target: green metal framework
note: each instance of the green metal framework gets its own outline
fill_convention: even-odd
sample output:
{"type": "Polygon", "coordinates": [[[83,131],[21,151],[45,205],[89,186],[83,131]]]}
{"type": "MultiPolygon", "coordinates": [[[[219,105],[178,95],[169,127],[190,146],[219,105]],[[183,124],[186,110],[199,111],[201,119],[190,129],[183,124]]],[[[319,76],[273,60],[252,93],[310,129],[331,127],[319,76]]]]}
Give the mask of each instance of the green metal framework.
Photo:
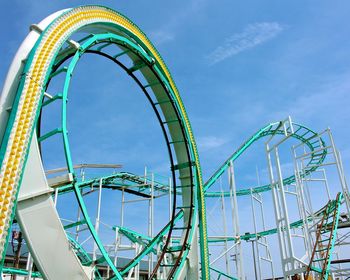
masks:
{"type": "MultiPolygon", "coordinates": [[[[174,195],[173,206],[173,217],[168,226],[166,226],[167,232],[167,241],[163,248],[163,256],[160,257],[152,275],[154,275],[160,266],[165,253],[168,249],[168,244],[175,226],[175,222],[180,213],[187,216],[187,224],[182,228],[185,232],[185,237],[180,252],[178,260],[174,265],[169,277],[176,277],[176,274],[185,263],[186,257],[189,251],[194,232],[197,213],[196,206],[197,204],[194,191],[197,182],[195,167],[191,160],[188,137],[186,133],[177,103],[175,98],[171,96],[171,88],[166,79],[155,63],[154,59],[139,46],[129,39],[125,37],[110,33],[104,33],[102,34],[90,35],[79,41],[80,47],[78,50],[71,47],[62,50],[58,55],[51,74],[48,84],[52,78],[56,77],[61,74],[65,74],[65,80],[62,93],[55,95],[53,99],[62,101],[62,120],[61,127],[55,129],[38,138],[40,142],[58,134],[62,134],[67,167],[68,171],[75,176],[69,145],[66,114],[67,109],[69,85],[73,75],[74,69],[82,55],[86,53],[100,55],[114,62],[127,72],[131,77],[140,87],[145,94],[153,109],[161,126],[168,148],[174,188],[173,192],[177,193],[178,189],[182,190],[186,188],[185,195],[191,206],[185,205],[182,206],[177,204],[176,195],[174,195]],[[180,175],[175,174],[181,170],[187,169],[189,174],[191,179],[189,187],[179,185],[175,178],[180,175]],[[180,146],[183,146],[188,158],[187,162],[179,164],[175,164],[175,157],[173,154],[180,146]],[[137,63],[129,69],[116,59],[123,55],[127,55],[134,60],[137,56],[137,63]],[[140,71],[146,75],[158,80],[144,86],[133,72],[140,71]],[[158,97],[151,97],[149,89],[157,88],[161,88],[167,95],[162,97],[162,101],[157,101],[158,97]],[[114,55],[103,52],[107,45],[118,45],[123,51],[114,55]],[[161,111],[156,107],[161,107],[160,110],[169,110],[170,105],[173,112],[172,120],[168,120],[161,116],[161,111]],[[176,140],[171,141],[172,135],[167,132],[166,125],[170,132],[175,129],[181,131],[181,133],[176,140]],[[70,59],[68,68],[64,63],[70,59]],[[180,208],[186,209],[180,210],[177,214],[175,211],[180,208]]],[[[88,227],[105,261],[109,265],[116,275],[124,275],[141,260],[141,258],[153,250],[152,246],[157,242],[149,242],[149,246],[124,269],[120,272],[118,272],[103,246],[96,232],[89,216],[80,190],[80,186],[78,182],[74,182],[68,188],[75,191],[76,196],[84,217],[83,221],[88,227]]],[[[47,100],[43,100],[43,107],[52,103],[51,99],[47,100]]]]}
{"type": "MultiPolygon", "coordinates": [[[[205,193],[205,197],[213,197],[230,196],[230,192],[208,192],[209,189],[228,168],[231,161],[233,162],[239,158],[253,143],[262,138],[275,135],[284,135],[286,132],[280,121],[275,123],[270,123],[259,130],[237,149],[217,170],[207,181],[204,185],[205,193]]],[[[312,153],[312,156],[307,165],[307,168],[302,176],[306,176],[316,170],[319,166],[324,161],[327,154],[327,150],[321,148],[325,146],[324,140],[317,139],[317,133],[305,126],[295,123],[293,123],[295,130],[291,137],[296,139],[306,144],[312,153]]],[[[255,193],[263,192],[271,190],[271,184],[261,186],[253,187],[252,190],[255,193]]],[[[237,196],[247,195],[251,195],[251,188],[245,188],[236,191],[237,196]]],[[[284,185],[288,185],[295,182],[295,176],[291,175],[283,180],[284,185]]]]}
{"type": "MultiPolygon", "coordinates": [[[[176,195],[173,200],[173,210],[167,240],[164,245],[163,251],[151,276],[153,278],[166,252],[172,232],[176,230],[174,223],[179,212],[184,214],[183,243],[168,278],[175,278],[185,264],[197,223],[199,222],[201,233],[202,279],[209,279],[208,269],[208,261],[204,199],[201,187],[201,170],[192,131],[185,110],[174,83],[161,57],[147,38],[131,21],[119,14],[105,7],[99,6],[84,6],[84,7],[68,10],[55,20],[44,30],[28,58],[24,70],[24,74],[29,70],[46,33],[50,32],[53,25],[61,18],[70,13],[80,13],[81,9],[93,9],[107,11],[115,17],[127,22],[134,29],[135,33],[120,25],[110,22],[97,22],[101,34],[90,34],[78,42],[79,48],[73,44],[66,47],[64,43],[78,30],[72,30],[64,37],[60,38],[58,50],[49,61],[49,68],[45,74],[44,81],[40,94],[41,104],[36,110],[34,124],[36,123],[41,111],[41,106],[47,106],[58,100],[62,100],[62,119],[61,126],[43,135],[38,135],[39,143],[58,134],[62,135],[67,166],[68,171],[75,177],[69,145],[66,119],[68,91],[74,68],[80,57],[85,53],[92,53],[101,55],[113,61],[121,67],[131,76],[144,92],[154,111],[162,129],[168,150],[174,190],[174,195],[178,187],[182,189],[184,205],[180,211],[176,213],[177,209],[182,206],[177,204],[176,195]],[[50,81],[61,73],[66,75],[62,93],[59,93],[49,100],[45,100],[44,93],[50,81]],[[116,54],[108,54],[104,52],[104,45],[118,45],[122,51],[116,54]],[[118,60],[118,56],[127,55],[133,61],[134,65],[129,69],[118,60]],[[140,72],[149,83],[145,85],[136,77],[135,72],[140,72]],[[177,177],[188,177],[186,185],[177,181],[177,177]],[[72,57],[68,67],[60,68],[61,64],[72,57]],[[119,34],[107,32],[111,29],[119,34]]],[[[110,267],[117,279],[121,279],[121,274],[114,265],[103,246],[93,226],[78,186],[74,182],[73,186],[76,197],[84,218],[84,222],[87,226],[105,261],[110,267]]],[[[1,146],[1,159],[5,153],[10,133],[14,124],[14,119],[26,76],[23,75],[16,97],[13,108],[1,146]]],[[[89,24],[78,28],[81,30],[90,28],[89,24]]],[[[25,162],[29,149],[29,145],[25,149],[25,162]]],[[[31,141],[33,133],[33,125],[30,136],[31,141]]],[[[36,129],[40,133],[40,126],[36,129]]]]}

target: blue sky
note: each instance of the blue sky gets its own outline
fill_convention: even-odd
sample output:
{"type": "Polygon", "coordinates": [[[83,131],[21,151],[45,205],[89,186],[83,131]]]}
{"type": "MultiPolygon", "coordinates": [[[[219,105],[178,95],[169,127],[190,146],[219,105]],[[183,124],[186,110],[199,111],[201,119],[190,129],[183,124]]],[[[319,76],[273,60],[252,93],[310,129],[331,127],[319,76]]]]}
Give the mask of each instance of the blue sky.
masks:
{"type": "MultiPolygon", "coordinates": [[[[274,122],[291,115],[293,120],[319,131],[331,126],[336,143],[342,154],[346,172],[350,171],[349,115],[350,97],[350,56],[349,1],[222,1],[192,0],[186,1],[97,1],[94,3],[108,6],[129,17],[148,35],[160,52],[169,68],[179,89],[189,116],[199,148],[204,177],[208,178],[229,154],[259,128],[270,122],[274,122]]],[[[70,120],[72,151],[75,162],[97,162],[122,163],[128,171],[142,172],[143,166],[148,165],[151,169],[161,173],[167,173],[167,157],[160,130],[145,99],[129,79],[112,65],[99,58],[83,58],[72,83],[72,91],[77,93],[70,98],[70,120]]],[[[30,24],[36,23],[51,13],[63,8],[90,3],[83,1],[17,1],[2,2],[0,23],[3,27],[0,32],[2,40],[0,47],[1,66],[0,71],[0,84],[2,85],[9,65],[19,45],[26,35],[30,24]]],[[[242,183],[255,181],[247,179],[256,166],[266,167],[263,154],[258,157],[261,162],[255,163],[256,156],[252,151],[242,162],[242,183]]],[[[58,167],[57,157],[48,156],[48,167],[58,167]]]]}
{"type": "MultiPolygon", "coordinates": [[[[179,88],[192,124],[199,147],[205,176],[209,176],[229,153],[255,131],[266,123],[276,121],[289,115],[296,121],[304,124],[316,130],[331,127],[343,156],[348,171],[350,152],[347,127],[350,116],[347,111],[350,101],[347,93],[350,87],[348,64],[350,59],[347,51],[350,45],[347,13],[349,4],[344,1],[331,2],[321,1],[288,1],[282,3],[278,1],[220,1],[194,0],[173,2],[155,1],[150,2],[136,1],[96,1],[96,3],[109,6],[128,16],[145,31],[159,50],[166,62],[179,88]]],[[[5,28],[0,31],[3,39],[0,48],[2,63],[0,71],[0,83],[4,80],[7,68],[18,46],[27,33],[29,25],[38,21],[56,10],[68,7],[88,3],[83,1],[12,1],[3,3],[1,20],[5,28]]]]}

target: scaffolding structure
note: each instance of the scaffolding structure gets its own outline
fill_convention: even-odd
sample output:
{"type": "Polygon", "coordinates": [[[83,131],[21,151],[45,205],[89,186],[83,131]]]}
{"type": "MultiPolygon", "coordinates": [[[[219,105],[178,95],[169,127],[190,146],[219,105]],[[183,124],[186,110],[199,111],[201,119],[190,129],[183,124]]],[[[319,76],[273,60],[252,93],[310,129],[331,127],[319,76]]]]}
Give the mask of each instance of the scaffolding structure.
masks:
{"type": "MultiPolygon", "coordinates": [[[[224,198],[233,199],[232,206],[229,210],[234,218],[231,225],[235,233],[230,236],[226,234],[227,230],[226,222],[223,222],[224,236],[211,236],[208,241],[216,245],[220,242],[225,245],[210,264],[216,263],[221,259],[226,265],[222,270],[235,279],[245,279],[243,275],[245,269],[239,266],[248,255],[253,256],[253,265],[254,271],[250,270],[250,277],[257,279],[274,279],[282,273],[284,279],[294,279],[298,277],[302,279],[327,279],[328,275],[336,279],[345,279],[350,273],[349,260],[346,256],[349,249],[349,193],[339,152],[335,145],[330,129],[318,133],[304,129],[300,126],[293,123],[290,117],[280,122],[265,142],[265,150],[267,161],[267,166],[270,182],[266,193],[266,186],[261,186],[259,175],[257,170],[257,187],[249,189],[251,216],[249,220],[245,215],[245,221],[252,221],[253,231],[240,235],[238,231],[240,227],[237,198],[248,193],[245,189],[237,191],[234,181],[233,162],[229,162],[227,170],[229,177],[228,186],[233,186],[236,195],[232,195],[232,190],[225,192],[221,190],[221,216],[227,219],[224,198]],[[328,223],[328,228],[323,230],[325,235],[333,231],[334,238],[330,238],[334,243],[325,248],[320,248],[316,241],[324,211],[328,204],[335,201],[337,193],[342,193],[342,198],[338,208],[332,207],[333,211],[338,211],[339,217],[328,221],[338,225],[333,230],[328,223]],[[272,218],[271,212],[266,212],[263,198],[271,192],[272,206],[275,222],[275,228],[268,229],[265,222],[266,216],[272,218]],[[227,266],[228,261],[227,253],[235,248],[233,261],[234,273],[227,266]],[[274,249],[279,249],[279,254],[271,254],[271,238],[275,234],[278,238],[278,247],[274,243],[274,249]],[[283,156],[290,149],[289,163],[282,162],[280,154],[282,149],[283,156]],[[287,177],[285,165],[292,166],[294,175],[287,177]],[[303,137],[308,140],[295,144],[290,139],[294,137],[299,139],[303,137]],[[245,246],[242,254],[242,241],[251,242],[251,246],[245,246]],[[228,240],[233,242],[232,247],[227,247],[228,240]],[[322,267],[321,262],[329,264],[322,267]],[[328,178],[333,178],[330,183],[328,178]]],[[[219,197],[220,192],[207,192],[207,199],[219,197]]],[[[226,276],[217,271],[213,271],[212,277],[221,278],[226,276]]]]}
{"type": "MultiPolygon", "coordinates": [[[[207,192],[207,200],[213,197],[218,200],[208,215],[213,215],[214,210],[218,211],[222,224],[222,235],[209,235],[208,240],[213,252],[210,263],[211,277],[219,279],[248,279],[253,276],[257,279],[277,279],[278,274],[282,273],[284,279],[294,279],[298,274],[301,279],[327,279],[322,276],[323,271],[334,279],[344,280],[350,271],[346,254],[350,239],[349,227],[348,188],[339,152],[336,148],[330,129],[312,135],[308,140],[317,144],[311,152],[307,142],[286,145],[297,129],[289,117],[274,128],[275,132],[279,130],[284,133],[271,133],[265,143],[265,150],[270,181],[268,192],[261,184],[258,170],[256,170],[257,187],[249,188],[247,192],[237,189],[234,160],[230,160],[227,166],[227,183],[223,184],[220,176],[220,192],[207,192]],[[326,229],[324,219],[325,208],[338,214],[337,219],[329,220],[336,222],[336,229],[332,228],[332,246],[326,249],[320,248],[319,239],[324,237],[330,230],[320,233],[320,228],[326,229]],[[293,178],[284,176],[280,155],[283,145],[290,147],[294,171],[293,178]],[[250,218],[245,216],[243,222],[239,210],[241,197],[248,197],[250,205],[250,218]],[[278,246],[279,254],[273,254],[271,248],[271,236],[278,236],[278,246]],[[274,214],[266,211],[265,201],[271,193],[274,214]],[[242,234],[240,227],[249,220],[251,224],[251,232],[242,234]],[[332,206],[336,192],[342,194],[339,204],[339,209],[332,206]],[[269,229],[266,222],[266,216],[271,220],[273,215],[275,219],[275,227],[269,229]],[[316,189],[326,203],[322,208],[315,194],[316,189]],[[246,263],[251,263],[254,268],[247,271],[246,263]],[[253,262],[247,261],[247,256],[252,256],[253,262]],[[294,214],[292,221],[289,214],[291,210],[294,214]],[[321,158],[323,162],[312,165],[321,158]],[[323,260],[325,252],[330,256],[323,260]]],[[[76,172],[79,176],[80,194],[86,199],[91,196],[95,202],[95,214],[90,214],[94,219],[94,228],[97,234],[101,234],[102,227],[109,230],[114,237],[112,243],[103,243],[115,266],[125,270],[125,279],[136,280],[149,278],[167,238],[167,226],[162,232],[161,236],[153,234],[156,216],[155,200],[162,198],[166,200],[168,216],[171,221],[173,197],[172,178],[161,178],[145,168],[143,176],[125,172],[119,172],[121,165],[84,165],[75,165],[76,172]],[[115,225],[110,225],[105,222],[101,211],[108,196],[103,194],[107,190],[117,190],[120,194],[118,205],[120,205],[119,216],[115,225]],[[146,230],[143,234],[125,226],[125,222],[128,218],[129,208],[136,208],[146,203],[146,230]],[[106,177],[89,176],[90,170],[97,169],[112,170],[112,174],[106,177]]],[[[92,267],[91,278],[102,279],[111,277],[113,273],[106,264],[91,236],[86,234],[88,228],[82,218],[82,214],[78,206],[75,220],[61,219],[72,246],[83,264],[92,267]]],[[[166,256],[157,272],[156,279],[166,279],[178,251],[181,235],[173,235],[166,256]]],[[[61,197],[72,192],[72,188],[66,181],[57,188],[57,183],[62,179],[61,172],[66,172],[65,168],[46,171],[51,176],[49,180],[54,188],[53,196],[54,206],[59,207],[61,197]]],[[[26,279],[35,279],[39,276],[33,273],[34,263],[29,253],[25,269],[27,273],[26,279]]],[[[176,224],[180,224],[182,218],[179,214],[176,224]]],[[[175,196],[182,195],[180,189],[175,196]]],[[[13,274],[17,271],[7,270],[13,274]]]]}
{"type": "MultiPolygon", "coordinates": [[[[287,181],[283,173],[283,165],[280,158],[280,150],[295,133],[294,123],[288,118],[277,126],[283,133],[273,133],[265,143],[268,173],[270,178],[270,191],[258,191],[262,187],[257,169],[257,187],[249,189],[250,215],[252,232],[243,234],[240,230],[242,223],[239,212],[241,194],[237,188],[233,160],[229,161],[227,172],[227,192],[220,176],[220,195],[209,191],[207,199],[216,198],[217,202],[213,210],[219,210],[222,223],[223,235],[209,235],[208,240],[211,247],[222,248],[219,253],[214,249],[210,264],[211,275],[213,279],[246,279],[247,268],[245,264],[248,255],[253,256],[254,273],[251,269],[247,274],[258,279],[275,279],[280,272],[284,279],[292,279],[298,275],[302,279],[323,279],[322,270],[334,279],[345,279],[350,272],[346,253],[350,243],[349,223],[349,192],[339,152],[336,148],[330,129],[314,134],[310,140],[316,144],[316,148],[309,152],[308,143],[303,142],[290,146],[295,179],[287,181]],[[319,225],[325,224],[323,214],[338,191],[342,194],[339,206],[338,218],[333,220],[337,223],[331,248],[321,248],[318,239],[322,238],[319,225]],[[271,214],[267,213],[263,197],[271,193],[276,228],[268,229],[266,223],[266,215],[271,219],[271,214]],[[277,234],[280,264],[273,260],[277,258],[272,254],[270,237],[277,234]],[[322,208],[314,195],[316,189],[327,203],[322,208]],[[312,166],[312,162],[320,159],[324,154],[328,155],[316,166],[312,166]],[[290,211],[298,214],[293,222],[289,216],[290,211]],[[326,250],[329,255],[324,269],[321,262],[325,263],[324,256],[326,250]],[[243,245],[251,242],[251,246],[243,245]],[[303,252],[299,256],[296,251],[303,252]]],[[[122,269],[121,262],[134,259],[143,254],[139,261],[131,264],[125,275],[125,279],[136,280],[149,278],[167,238],[166,230],[153,246],[149,247],[150,242],[154,241],[155,201],[160,198],[166,198],[168,205],[168,216],[171,220],[173,198],[171,178],[157,180],[156,175],[145,170],[143,176],[125,172],[118,172],[120,165],[85,165],[74,166],[80,175],[81,196],[86,197],[93,196],[96,201],[94,228],[98,235],[103,227],[114,233],[113,243],[104,245],[115,266],[122,269]],[[105,199],[103,193],[106,188],[120,191],[120,205],[118,225],[109,225],[105,223],[101,212],[105,199]],[[146,232],[141,233],[125,226],[128,209],[143,203],[147,203],[146,232]],[[89,171],[95,169],[113,169],[107,184],[102,178],[90,178],[89,171]],[[145,255],[145,249],[150,249],[145,255]]],[[[95,242],[91,247],[92,237],[85,234],[88,229],[81,217],[81,212],[78,207],[75,221],[62,218],[62,223],[71,241],[71,245],[83,263],[93,268],[91,278],[109,278],[113,272],[104,263],[95,242]]],[[[156,279],[166,279],[176,255],[181,236],[172,236],[170,247],[157,273],[156,279]]],[[[49,179],[54,189],[53,198],[56,208],[60,203],[60,198],[72,191],[71,186],[56,186],[62,175],[49,179]]],[[[25,269],[28,273],[26,279],[37,279],[32,276],[34,263],[29,253],[25,269]]],[[[46,172],[50,175],[66,171],[62,168],[46,172]]],[[[323,239],[326,234],[329,230],[323,233],[323,239]]],[[[176,195],[182,195],[180,190],[176,195]]],[[[246,216],[243,223],[247,221],[246,216]]]]}

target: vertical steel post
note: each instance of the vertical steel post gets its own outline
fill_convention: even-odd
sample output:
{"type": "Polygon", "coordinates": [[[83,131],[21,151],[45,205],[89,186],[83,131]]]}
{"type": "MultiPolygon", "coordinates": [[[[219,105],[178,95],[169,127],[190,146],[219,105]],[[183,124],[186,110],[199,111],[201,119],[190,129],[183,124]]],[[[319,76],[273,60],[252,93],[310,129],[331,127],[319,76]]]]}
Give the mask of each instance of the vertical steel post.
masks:
{"type": "MultiPolygon", "coordinates": [[[[289,224],[290,224],[289,216],[287,206],[285,193],[284,188],[283,178],[281,168],[279,156],[277,147],[275,147],[274,150],[277,170],[278,180],[278,185],[281,198],[282,213],[283,213],[285,225],[284,223],[287,240],[287,245],[289,253],[291,258],[294,258],[294,251],[291,238],[291,233],[289,224]]],[[[294,260],[291,260],[291,263],[292,269],[296,269],[294,260]]]]}
{"type": "Polygon", "coordinates": [[[289,272],[295,270],[295,262],[290,229],[289,222],[288,212],[287,208],[286,203],[283,180],[281,170],[277,146],[275,146],[271,149],[268,143],[265,144],[270,179],[272,190],[272,194],[274,205],[275,217],[278,236],[282,267],[284,277],[288,279],[289,272]],[[277,181],[274,177],[273,165],[271,157],[272,150],[274,153],[274,158],[276,163],[275,167],[277,175],[277,181]]]}
{"type": "MultiPolygon", "coordinates": [[[[222,188],[221,190],[222,191],[221,202],[222,218],[224,234],[225,238],[227,235],[227,230],[226,217],[226,213],[224,195],[222,188]]],[[[228,247],[227,240],[225,240],[224,243],[224,250],[226,251],[225,256],[226,273],[229,274],[231,274],[230,270],[229,261],[228,247]]]]}
{"type": "MultiPolygon", "coordinates": [[[[75,235],[75,239],[77,243],[79,239],[80,226],[79,223],[76,228],[75,235]]],[[[81,206],[77,205],[77,221],[81,220],[80,219],[81,212],[80,207],[81,206]]],[[[81,191],[80,189],[79,191],[81,191]]]]}
{"type": "MultiPolygon", "coordinates": [[[[254,245],[252,241],[253,256],[255,273],[255,278],[258,279],[257,271],[256,266],[256,261],[258,264],[259,276],[261,279],[261,267],[259,249],[258,242],[255,243],[257,254],[257,260],[255,254],[254,245]]],[[[256,221],[256,217],[254,203],[253,193],[253,189],[251,187],[250,192],[251,207],[253,220],[254,231],[256,238],[256,240],[258,240],[258,236],[257,233],[258,233],[256,221]]]]}
{"type": "Polygon", "coordinates": [[[118,252],[119,240],[119,229],[120,228],[116,227],[115,232],[115,240],[114,255],[114,266],[118,267],[117,266],[117,262],[118,258],[117,256],[118,252]]]}
{"type": "Polygon", "coordinates": [[[27,261],[26,266],[26,270],[28,271],[28,275],[25,278],[25,280],[30,280],[32,279],[31,275],[32,275],[33,264],[33,260],[30,253],[28,253],[27,261]]]}
{"type": "Polygon", "coordinates": [[[333,136],[329,128],[327,130],[331,143],[332,149],[333,151],[337,169],[340,182],[341,182],[342,191],[344,195],[346,207],[348,216],[350,217],[350,204],[349,191],[343,170],[342,165],[340,158],[340,154],[335,145],[334,141],[333,136]]]}
{"type": "Polygon", "coordinates": [[[121,227],[124,227],[124,215],[125,199],[125,191],[123,187],[122,189],[121,204],[120,220],[120,223],[121,227]]]}
{"type": "MultiPolygon", "coordinates": [[[[97,213],[96,215],[95,230],[98,235],[99,231],[100,219],[101,207],[102,189],[102,179],[100,179],[99,182],[98,202],[96,211],[97,213]]],[[[97,247],[96,243],[94,243],[93,256],[93,261],[95,261],[97,257],[97,247]]]]}
{"type": "MultiPolygon", "coordinates": [[[[153,235],[153,231],[154,209],[154,199],[153,201],[154,193],[154,173],[151,173],[151,186],[149,192],[150,190],[149,207],[148,228],[148,234],[152,239],[153,235]]],[[[148,268],[149,278],[150,276],[151,271],[153,271],[153,256],[152,252],[149,256],[148,254],[148,268]]]]}
{"type": "MultiPolygon", "coordinates": [[[[233,161],[231,160],[229,164],[228,173],[229,179],[230,193],[230,197],[231,207],[233,210],[232,216],[233,222],[233,233],[234,237],[240,237],[239,220],[238,206],[237,199],[236,188],[233,161]]],[[[236,259],[236,263],[237,277],[240,279],[245,279],[244,273],[244,269],[242,253],[242,244],[240,239],[238,239],[237,244],[235,247],[236,259]]]]}
{"type": "MultiPolygon", "coordinates": [[[[252,245],[253,258],[254,262],[253,260],[254,267],[254,271],[255,279],[258,280],[257,270],[256,266],[256,262],[255,259],[256,261],[255,251],[254,244],[254,240],[251,240],[252,241],[250,241],[252,245]]],[[[255,239],[256,242],[258,240],[256,239],[255,239]]],[[[261,275],[260,278],[261,280],[261,275]]]]}

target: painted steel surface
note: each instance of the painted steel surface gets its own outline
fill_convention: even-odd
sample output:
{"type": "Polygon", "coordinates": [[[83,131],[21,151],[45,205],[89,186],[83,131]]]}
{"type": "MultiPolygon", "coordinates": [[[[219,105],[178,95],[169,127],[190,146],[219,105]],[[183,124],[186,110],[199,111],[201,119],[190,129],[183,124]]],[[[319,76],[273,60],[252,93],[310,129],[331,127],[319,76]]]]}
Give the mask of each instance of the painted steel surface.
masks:
{"type": "MultiPolygon", "coordinates": [[[[189,200],[198,199],[193,205],[198,207],[193,214],[193,222],[196,223],[197,210],[199,214],[200,238],[201,238],[202,278],[209,279],[208,251],[206,239],[206,229],[205,204],[199,159],[194,138],[186,112],[175,84],[165,64],[157,51],[145,35],[128,19],[113,10],[100,6],[83,6],[64,11],[51,22],[43,31],[28,55],[23,71],[19,71],[21,78],[17,81],[18,89],[12,103],[10,115],[7,120],[0,151],[1,163],[0,183],[4,198],[1,202],[0,238],[2,243],[2,251],[8,237],[8,231],[12,221],[17,197],[23,178],[23,170],[25,170],[28,157],[30,144],[32,140],[37,122],[46,85],[51,78],[52,68],[57,58],[63,45],[75,32],[90,28],[97,28],[101,33],[122,34],[127,40],[132,38],[145,54],[138,54],[152,58],[151,62],[163,78],[163,82],[173,99],[174,108],[179,116],[182,129],[171,131],[171,136],[184,135],[184,145],[173,145],[178,159],[177,163],[174,167],[180,174],[191,175],[189,181],[192,186],[189,200]]],[[[122,279],[120,274],[114,266],[93,230],[90,230],[102,253],[118,279],[122,279]]],[[[187,250],[173,271],[175,277],[184,267],[187,250]]],[[[75,191],[84,215],[88,215],[86,210],[78,191],[75,191]]],[[[64,132],[65,126],[58,130],[40,138],[40,142],[54,134],[64,132]]],[[[193,232],[196,227],[192,223],[186,232],[193,232]]],[[[70,158],[67,162],[69,171],[73,171],[70,158]]],[[[166,119],[168,121],[167,111],[162,108],[166,119]]],[[[187,219],[191,219],[191,210],[187,219]]],[[[90,219],[85,217],[88,225],[90,219]]],[[[66,156],[71,154],[66,150],[66,156]]],[[[67,142],[65,148],[69,147],[67,142]]]]}

